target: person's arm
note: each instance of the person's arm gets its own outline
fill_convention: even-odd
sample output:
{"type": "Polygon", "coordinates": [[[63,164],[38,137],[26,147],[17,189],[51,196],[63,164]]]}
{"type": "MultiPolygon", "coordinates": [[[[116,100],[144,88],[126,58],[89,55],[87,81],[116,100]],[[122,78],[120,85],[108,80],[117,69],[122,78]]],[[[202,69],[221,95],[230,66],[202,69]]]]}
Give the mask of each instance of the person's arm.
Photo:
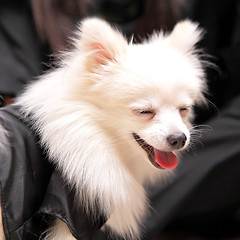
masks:
{"type": "Polygon", "coordinates": [[[2,215],[1,202],[0,203],[0,240],[5,240],[5,238],[3,228],[3,226],[2,223],[3,225],[2,220],[2,215]]]}

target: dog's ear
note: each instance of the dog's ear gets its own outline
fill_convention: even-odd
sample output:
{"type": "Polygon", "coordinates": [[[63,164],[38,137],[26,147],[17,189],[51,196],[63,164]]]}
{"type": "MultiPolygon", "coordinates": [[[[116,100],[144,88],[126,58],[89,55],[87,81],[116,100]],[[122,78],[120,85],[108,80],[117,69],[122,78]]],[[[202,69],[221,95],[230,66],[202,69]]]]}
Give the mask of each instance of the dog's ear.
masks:
{"type": "Polygon", "coordinates": [[[126,53],[127,41],[120,32],[114,29],[106,22],[102,20],[95,18],[88,18],[90,19],[83,20],[80,29],[80,41],[78,41],[77,46],[84,56],[85,61],[84,62],[87,71],[94,72],[98,72],[101,67],[110,63],[117,62],[122,55],[126,53]]]}
{"type": "Polygon", "coordinates": [[[175,47],[183,51],[188,52],[193,50],[195,45],[202,39],[203,35],[203,30],[199,28],[197,23],[192,22],[189,20],[185,20],[180,22],[174,27],[174,28],[172,32],[169,36],[170,39],[170,43],[175,47]]]}

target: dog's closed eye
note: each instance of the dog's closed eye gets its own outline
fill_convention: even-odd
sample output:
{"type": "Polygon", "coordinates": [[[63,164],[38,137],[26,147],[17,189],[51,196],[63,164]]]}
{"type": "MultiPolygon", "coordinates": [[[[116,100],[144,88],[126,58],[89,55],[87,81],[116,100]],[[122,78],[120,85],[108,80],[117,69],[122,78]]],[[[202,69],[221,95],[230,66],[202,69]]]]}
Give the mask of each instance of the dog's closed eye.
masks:
{"type": "Polygon", "coordinates": [[[152,114],[155,112],[152,110],[137,110],[136,109],[137,113],[142,114],[152,114]]]}
{"type": "Polygon", "coordinates": [[[148,120],[152,119],[155,115],[156,114],[154,110],[150,109],[134,109],[133,112],[134,114],[140,117],[144,117],[143,118],[148,120]]]}
{"type": "Polygon", "coordinates": [[[190,110],[190,106],[184,106],[179,108],[179,112],[181,116],[182,117],[186,117],[190,110]]]}

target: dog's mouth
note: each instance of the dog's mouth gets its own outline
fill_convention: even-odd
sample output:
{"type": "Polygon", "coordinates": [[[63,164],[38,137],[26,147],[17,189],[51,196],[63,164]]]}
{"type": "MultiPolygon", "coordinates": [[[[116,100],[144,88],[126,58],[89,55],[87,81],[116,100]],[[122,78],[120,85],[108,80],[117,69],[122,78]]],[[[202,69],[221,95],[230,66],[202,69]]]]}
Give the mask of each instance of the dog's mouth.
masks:
{"type": "Polygon", "coordinates": [[[178,162],[177,158],[175,154],[171,152],[167,152],[161,151],[155,148],[144,141],[140,136],[135,133],[132,133],[133,136],[137,142],[145,151],[148,155],[148,157],[150,161],[153,165],[154,166],[161,169],[171,169],[176,167],[178,163],[178,162]]]}

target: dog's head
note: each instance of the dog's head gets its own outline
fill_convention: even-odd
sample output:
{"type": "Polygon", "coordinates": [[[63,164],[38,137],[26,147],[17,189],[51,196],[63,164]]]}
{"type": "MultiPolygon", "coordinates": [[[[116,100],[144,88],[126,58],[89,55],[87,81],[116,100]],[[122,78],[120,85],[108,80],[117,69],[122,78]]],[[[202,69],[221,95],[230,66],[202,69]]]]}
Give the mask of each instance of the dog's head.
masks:
{"type": "Polygon", "coordinates": [[[201,103],[204,98],[202,93],[205,89],[204,73],[201,61],[195,48],[195,44],[200,40],[202,32],[195,23],[186,20],[177,24],[171,34],[157,33],[141,44],[128,43],[121,33],[111,28],[106,22],[96,19],[84,20],[80,28],[80,40],[75,42],[76,47],[80,50],[83,59],[81,63],[84,81],[80,88],[89,94],[81,93],[86,96],[86,101],[90,102],[100,110],[97,118],[102,125],[118,136],[130,138],[138,149],[148,156],[154,166],[162,168],[174,168],[177,164],[176,152],[185,149],[189,145],[192,110],[194,104],[201,103]]]}

